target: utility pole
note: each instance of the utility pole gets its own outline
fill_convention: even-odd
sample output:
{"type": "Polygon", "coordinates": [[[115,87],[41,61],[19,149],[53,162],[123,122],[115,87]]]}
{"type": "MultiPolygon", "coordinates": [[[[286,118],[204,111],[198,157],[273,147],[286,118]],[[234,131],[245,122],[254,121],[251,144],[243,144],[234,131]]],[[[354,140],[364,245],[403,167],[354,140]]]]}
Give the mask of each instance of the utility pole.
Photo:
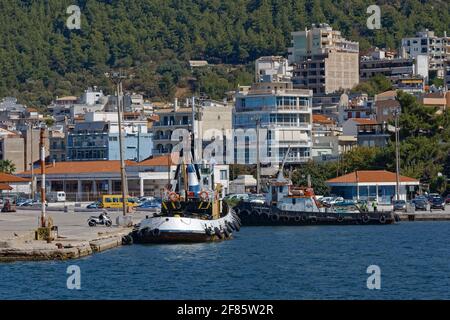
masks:
{"type": "Polygon", "coordinates": [[[118,127],[119,132],[120,166],[121,175],[122,197],[122,202],[123,216],[127,216],[127,204],[128,192],[127,179],[125,170],[124,147],[123,137],[122,118],[123,107],[122,98],[123,93],[122,88],[122,81],[128,77],[122,72],[115,72],[111,74],[106,74],[107,78],[108,76],[116,86],[117,100],[118,127]]]}
{"type": "Polygon", "coordinates": [[[396,200],[400,200],[400,161],[399,140],[399,117],[400,111],[401,110],[397,109],[394,111],[395,121],[395,141],[396,161],[396,200]]]}
{"type": "MultiPolygon", "coordinates": [[[[33,147],[34,146],[33,135],[34,124],[32,120],[31,122],[28,123],[28,124],[30,132],[30,140],[32,141],[27,141],[27,147],[29,144],[30,148],[30,162],[27,164],[30,165],[31,175],[31,199],[34,200],[35,194],[34,168],[33,147]]],[[[27,156],[28,158],[28,153],[27,156]]]]}
{"type": "Polygon", "coordinates": [[[41,227],[45,227],[46,223],[46,208],[45,204],[46,200],[46,190],[45,186],[46,182],[45,171],[45,132],[46,128],[43,124],[40,129],[40,157],[41,179],[41,227]]]}

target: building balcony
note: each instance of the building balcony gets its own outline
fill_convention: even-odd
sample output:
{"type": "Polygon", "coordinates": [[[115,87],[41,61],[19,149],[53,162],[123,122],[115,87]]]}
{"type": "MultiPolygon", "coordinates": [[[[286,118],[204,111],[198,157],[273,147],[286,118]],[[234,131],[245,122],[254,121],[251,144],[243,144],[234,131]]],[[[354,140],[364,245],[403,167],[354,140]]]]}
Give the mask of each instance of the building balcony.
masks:
{"type": "Polygon", "coordinates": [[[179,127],[183,127],[187,128],[191,126],[191,124],[189,123],[180,122],[174,121],[176,122],[164,123],[155,122],[152,127],[162,128],[169,127],[167,128],[179,127]]]}
{"type": "Polygon", "coordinates": [[[155,136],[153,139],[153,141],[164,142],[162,141],[167,142],[171,141],[171,137],[169,136],[158,136],[160,137],[155,136]]]}
{"type": "Polygon", "coordinates": [[[313,109],[309,106],[295,105],[297,106],[287,105],[281,105],[277,106],[277,111],[283,112],[291,112],[293,111],[305,113],[310,113],[312,110],[313,109]]]}
{"type": "Polygon", "coordinates": [[[296,148],[311,148],[314,146],[313,145],[312,141],[299,141],[295,142],[291,141],[273,141],[273,140],[269,142],[269,146],[272,148],[289,148],[287,147],[296,148]]]}

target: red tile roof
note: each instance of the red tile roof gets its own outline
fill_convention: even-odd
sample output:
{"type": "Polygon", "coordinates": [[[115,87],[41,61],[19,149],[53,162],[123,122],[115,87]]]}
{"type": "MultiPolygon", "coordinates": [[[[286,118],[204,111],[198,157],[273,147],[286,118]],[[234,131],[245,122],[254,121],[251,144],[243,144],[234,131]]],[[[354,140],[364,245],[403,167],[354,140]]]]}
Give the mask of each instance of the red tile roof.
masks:
{"type": "MultiPolygon", "coordinates": [[[[362,171],[357,171],[335,178],[325,181],[328,183],[375,183],[380,182],[378,183],[389,182],[396,182],[396,174],[385,170],[360,170],[362,171]]],[[[400,176],[400,182],[410,182],[419,183],[419,181],[415,179],[408,177],[404,176],[400,176]]]]}
{"type": "Polygon", "coordinates": [[[5,191],[11,191],[13,188],[7,184],[0,183],[0,190],[5,191]]]}
{"type": "Polygon", "coordinates": [[[23,183],[30,182],[30,180],[16,176],[14,175],[1,172],[0,173],[0,183],[4,184],[15,183],[23,183]]]}
{"type": "Polygon", "coordinates": [[[166,155],[150,158],[142,161],[138,163],[136,162],[129,164],[132,166],[167,166],[170,160],[172,166],[178,164],[178,153],[173,153],[173,155],[166,155]]]}
{"type": "Polygon", "coordinates": [[[377,121],[373,119],[359,118],[352,118],[350,119],[354,121],[359,125],[375,125],[379,123],[377,121]]]}
{"type": "MultiPolygon", "coordinates": [[[[74,161],[58,162],[47,164],[45,168],[46,174],[76,174],[99,173],[116,173],[120,172],[120,161],[116,160],[105,160],[101,161],[74,161]]],[[[133,161],[125,161],[125,166],[167,166],[168,160],[168,156],[159,156],[154,158],[142,161],[138,163],[133,161]]],[[[31,175],[31,170],[19,173],[22,175],[31,175]]],[[[34,169],[34,173],[40,173],[40,167],[34,169]]],[[[177,157],[171,160],[177,161],[177,157]]],[[[176,162],[172,162],[174,165],[176,162]]]]}
{"type": "MultiPolygon", "coordinates": [[[[120,172],[120,161],[116,160],[112,160],[108,161],[107,160],[103,161],[75,161],[57,162],[45,165],[45,170],[46,174],[66,174],[83,173],[87,173],[104,172],[102,173],[120,172]]],[[[24,175],[31,174],[31,171],[26,171],[19,174],[24,175]]],[[[38,174],[40,173],[40,167],[34,169],[34,172],[38,174]]]]}
{"type": "Polygon", "coordinates": [[[328,124],[333,124],[334,122],[334,121],[327,117],[323,115],[317,114],[313,114],[313,123],[328,124]]]}

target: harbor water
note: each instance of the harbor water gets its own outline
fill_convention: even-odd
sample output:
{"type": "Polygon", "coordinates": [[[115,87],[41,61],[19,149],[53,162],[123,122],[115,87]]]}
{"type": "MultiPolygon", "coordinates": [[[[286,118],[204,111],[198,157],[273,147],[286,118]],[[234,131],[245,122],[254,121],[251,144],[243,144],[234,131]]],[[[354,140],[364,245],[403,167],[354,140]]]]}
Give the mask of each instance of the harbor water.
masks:
{"type": "Polygon", "coordinates": [[[0,299],[450,299],[450,222],[403,222],[397,225],[373,226],[262,227],[248,227],[235,234],[235,240],[213,243],[170,245],[139,245],[125,246],[77,260],[41,262],[20,262],[0,264],[0,299]],[[372,265],[379,266],[381,273],[381,288],[372,290],[367,289],[367,268],[372,265]],[[67,288],[67,267],[74,264],[80,267],[80,290],[67,288]]]}

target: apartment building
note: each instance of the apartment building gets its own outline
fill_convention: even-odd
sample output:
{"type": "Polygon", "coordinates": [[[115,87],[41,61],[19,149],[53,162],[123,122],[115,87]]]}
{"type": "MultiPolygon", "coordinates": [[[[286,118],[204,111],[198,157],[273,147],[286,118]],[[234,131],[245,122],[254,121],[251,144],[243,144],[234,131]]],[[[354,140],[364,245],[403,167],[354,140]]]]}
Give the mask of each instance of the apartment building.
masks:
{"type": "Polygon", "coordinates": [[[289,65],[289,61],[285,58],[280,56],[265,56],[258,58],[255,62],[255,82],[291,81],[292,75],[293,67],[289,65]]]}
{"type": "Polygon", "coordinates": [[[445,66],[445,80],[444,84],[445,90],[446,90],[450,91],[450,59],[449,57],[446,61],[445,66]]]}
{"type": "Polygon", "coordinates": [[[327,24],[320,24],[319,26],[313,25],[310,30],[300,31],[292,33],[292,41],[293,47],[288,49],[289,55],[289,62],[294,65],[293,76],[294,88],[300,88],[311,89],[314,94],[327,94],[346,89],[350,89],[359,83],[359,43],[347,40],[341,36],[340,31],[334,30],[327,24]]]}
{"type": "Polygon", "coordinates": [[[172,134],[175,129],[186,129],[202,142],[197,144],[198,149],[193,151],[201,158],[202,148],[207,144],[212,141],[214,135],[214,131],[224,133],[232,129],[232,106],[225,102],[221,102],[208,99],[193,98],[187,99],[183,105],[180,105],[177,98],[172,105],[165,106],[155,110],[155,115],[159,116],[159,120],[154,122],[151,129],[153,136],[153,145],[154,147],[153,154],[157,155],[166,154],[172,152],[173,147],[180,142],[176,140],[172,140],[172,134]]]}
{"type": "Polygon", "coordinates": [[[401,43],[402,53],[405,57],[411,58],[415,58],[420,55],[427,55],[429,59],[429,71],[436,71],[437,77],[442,78],[444,77],[445,61],[450,55],[450,39],[445,32],[443,37],[436,36],[434,32],[427,29],[417,33],[415,37],[403,38],[401,43]]]}
{"type": "Polygon", "coordinates": [[[25,168],[25,161],[24,148],[25,144],[24,139],[19,133],[0,128],[0,160],[9,160],[15,165],[16,171],[23,171],[25,168]]]}
{"type": "MultiPolygon", "coordinates": [[[[85,121],[76,123],[71,131],[67,133],[67,142],[66,161],[72,161],[105,160],[120,160],[118,115],[114,112],[89,112],[85,114],[85,121]]],[[[124,121],[122,121],[124,142],[124,155],[127,160],[141,161],[149,157],[152,151],[152,135],[147,128],[147,119],[142,118],[133,118],[127,117],[124,113],[124,121]]]]}
{"type": "MultiPolygon", "coordinates": [[[[235,97],[235,108],[233,118],[233,128],[238,129],[255,129],[258,122],[260,128],[267,130],[267,158],[273,163],[280,163],[290,146],[290,152],[287,158],[287,163],[302,163],[311,159],[312,139],[312,90],[294,89],[291,82],[258,82],[249,87],[240,87],[235,97]]],[[[245,142],[245,156],[244,163],[255,163],[256,155],[256,141],[250,137],[245,142]]],[[[239,156],[235,152],[235,157],[239,156]]]]}
{"type": "Polygon", "coordinates": [[[428,78],[428,56],[423,54],[415,56],[414,58],[407,58],[389,57],[386,55],[386,51],[377,49],[372,52],[370,56],[362,56],[360,60],[360,80],[367,80],[377,75],[383,75],[393,81],[395,81],[404,77],[417,76],[422,76],[427,82],[428,78]]]}

